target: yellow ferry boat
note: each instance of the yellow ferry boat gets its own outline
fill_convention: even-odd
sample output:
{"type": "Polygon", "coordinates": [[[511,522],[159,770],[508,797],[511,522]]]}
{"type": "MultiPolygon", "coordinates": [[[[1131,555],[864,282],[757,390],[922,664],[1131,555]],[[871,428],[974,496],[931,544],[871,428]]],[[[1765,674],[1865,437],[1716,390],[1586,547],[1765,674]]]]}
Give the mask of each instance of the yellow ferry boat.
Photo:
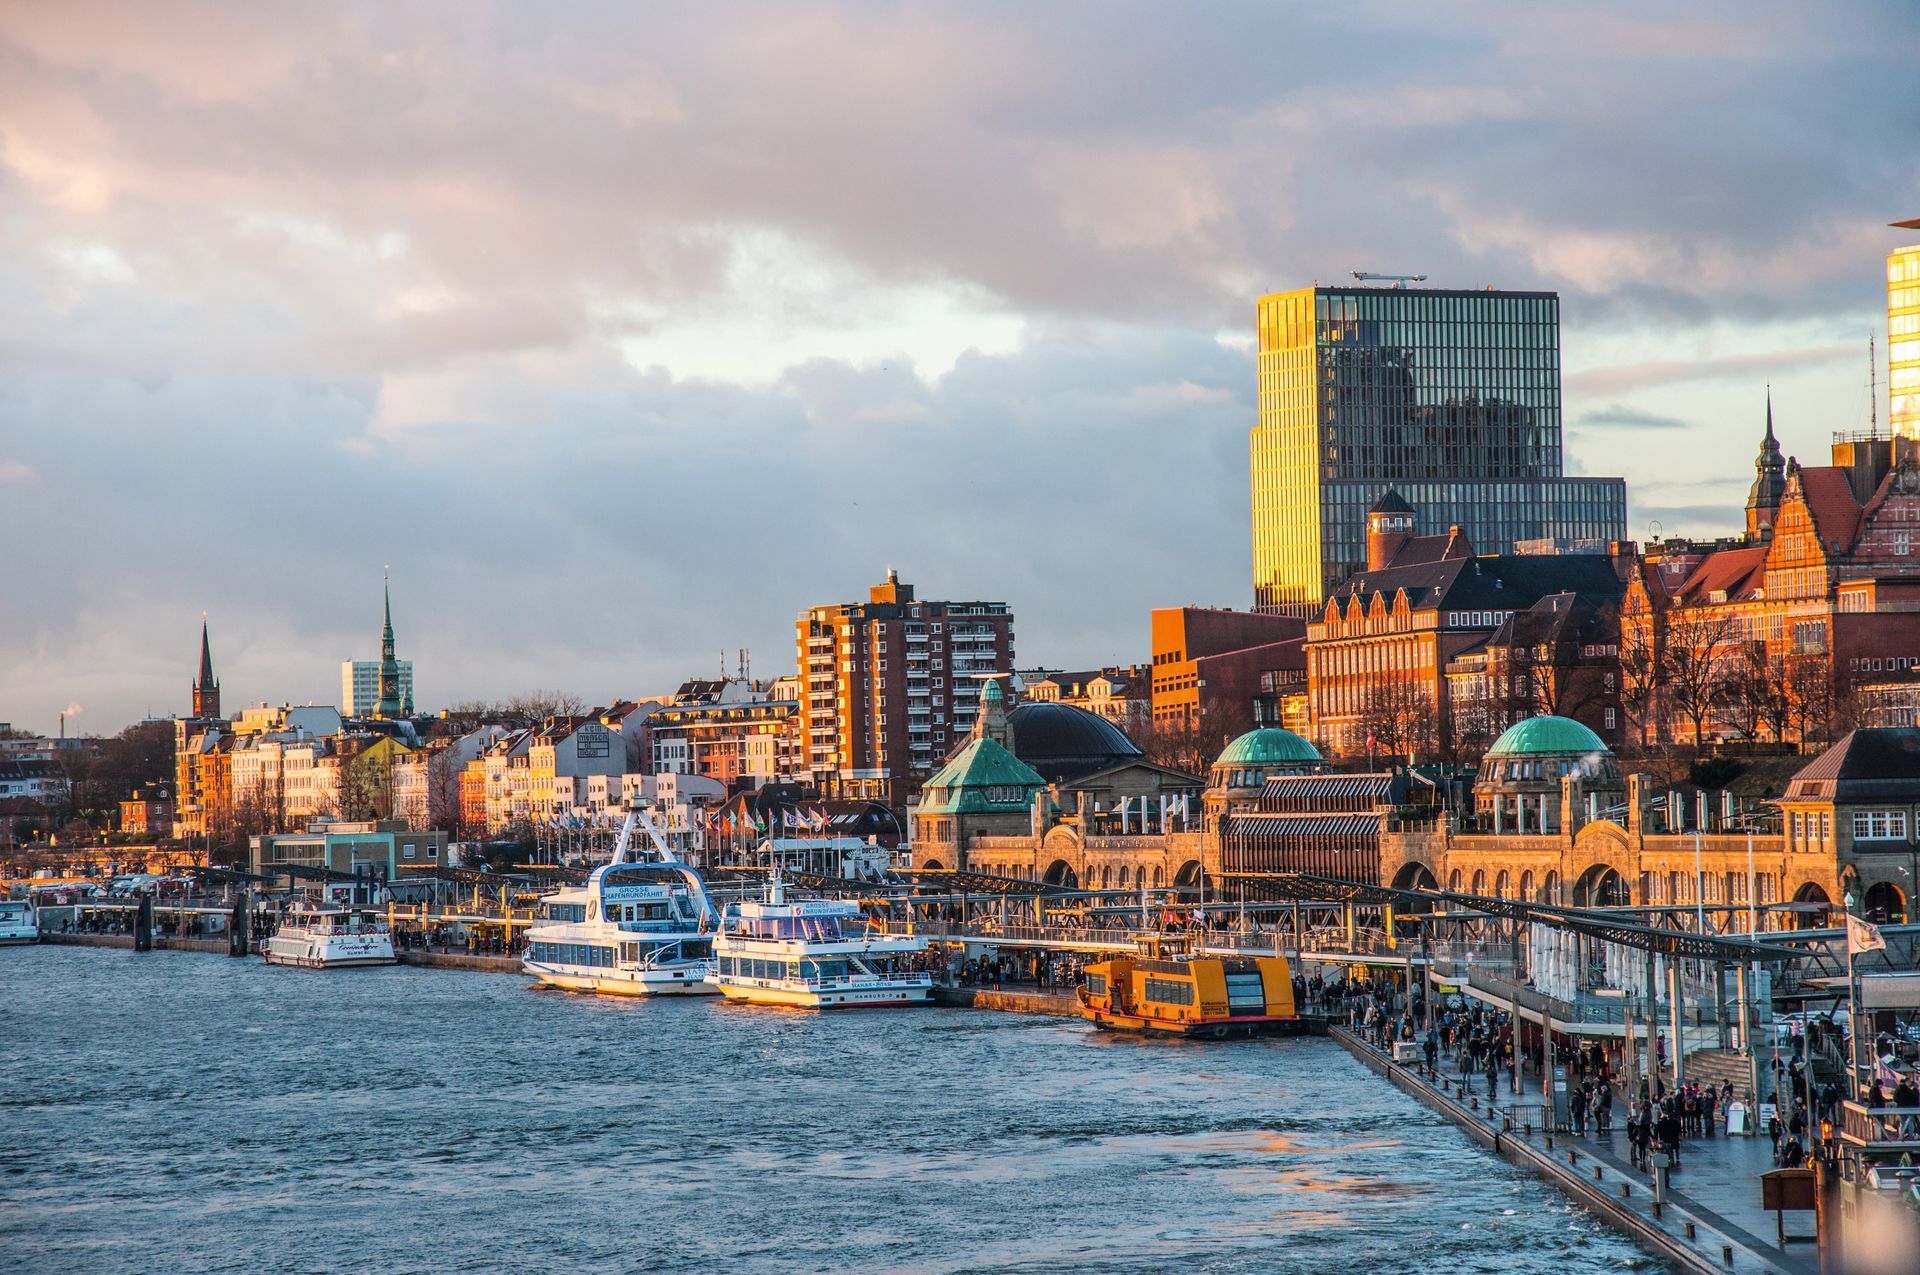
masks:
{"type": "Polygon", "coordinates": [[[1290,1034],[1301,1030],[1289,964],[1283,957],[1218,957],[1152,954],[1120,956],[1088,966],[1078,997],[1083,1015],[1099,1028],[1215,1039],[1266,1034],[1290,1034]]]}

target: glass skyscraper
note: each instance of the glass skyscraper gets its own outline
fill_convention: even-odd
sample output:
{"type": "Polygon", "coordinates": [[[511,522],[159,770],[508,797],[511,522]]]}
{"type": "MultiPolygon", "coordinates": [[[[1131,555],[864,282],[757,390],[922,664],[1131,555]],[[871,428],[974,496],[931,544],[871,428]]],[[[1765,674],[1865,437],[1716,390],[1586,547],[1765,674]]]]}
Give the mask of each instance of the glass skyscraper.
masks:
{"type": "Polygon", "coordinates": [[[1253,550],[1256,607],[1291,614],[1315,613],[1336,584],[1365,565],[1364,512],[1390,487],[1414,506],[1424,534],[1461,526],[1479,552],[1508,552],[1524,542],[1551,542],[1564,550],[1626,538],[1625,480],[1564,476],[1556,293],[1317,287],[1261,297],[1257,307],[1259,415],[1251,440],[1253,550]]]}

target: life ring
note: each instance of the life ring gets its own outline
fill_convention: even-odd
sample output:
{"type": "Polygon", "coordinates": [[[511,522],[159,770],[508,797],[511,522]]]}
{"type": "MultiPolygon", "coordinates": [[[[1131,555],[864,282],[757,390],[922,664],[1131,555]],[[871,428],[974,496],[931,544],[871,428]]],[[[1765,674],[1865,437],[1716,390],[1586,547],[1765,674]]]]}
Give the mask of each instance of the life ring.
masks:
{"type": "Polygon", "coordinates": [[[1218,1040],[1225,1039],[1229,1033],[1229,1027],[1224,1024],[1217,1024],[1212,1026],[1209,1033],[1212,1038],[1218,1040]]]}

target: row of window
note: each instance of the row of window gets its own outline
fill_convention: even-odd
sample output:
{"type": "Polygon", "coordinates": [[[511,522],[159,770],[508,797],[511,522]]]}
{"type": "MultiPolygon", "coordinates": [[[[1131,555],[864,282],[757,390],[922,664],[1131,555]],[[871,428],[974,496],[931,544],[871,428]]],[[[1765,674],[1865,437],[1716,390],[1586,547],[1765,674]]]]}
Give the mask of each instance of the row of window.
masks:
{"type": "Polygon", "coordinates": [[[1853,835],[1856,840],[1905,840],[1907,836],[1908,820],[1906,810],[1861,810],[1852,813],[1853,835]]]}
{"type": "Polygon", "coordinates": [[[1888,658],[1870,657],[1856,657],[1849,660],[1850,671],[1863,672],[1898,671],[1920,668],[1920,657],[1892,657],[1888,658]]]}
{"type": "Polygon", "coordinates": [[[533,960],[540,963],[606,968],[613,967],[615,952],[613,947],[588,944],[558,943],[537,941],[530,945],[530,955],[533,960]]]}
{"type": "Polygon", "coordinates": [[[1143,979],[1143,992],[1146,999],[1156,1003],[1190,1006],[1194,1004],[1194,985],[1188,982],[1157,978],[1148,976],[1143,979]]]}

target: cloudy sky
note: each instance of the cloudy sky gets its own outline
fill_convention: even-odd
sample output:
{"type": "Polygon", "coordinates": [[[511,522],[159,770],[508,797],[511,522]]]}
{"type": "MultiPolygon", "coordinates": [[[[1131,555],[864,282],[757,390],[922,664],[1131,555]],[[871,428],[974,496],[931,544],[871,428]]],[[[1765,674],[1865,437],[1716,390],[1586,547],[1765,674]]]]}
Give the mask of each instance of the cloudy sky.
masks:
{"type": "Polygon", "coordinates": [[[1769,381],[1786,449],[1816,459],[1833,430],[1867,423],[1867,337],[1885,323],[1881,262],[1920,203],[1920,29],[1911,3],[1550,6],[1523,4],[1159,5],[128,4],[23,0],[0,11],[0,720],[47,731],[68,704],[84,731],[182,710],[205,610],[228,702],[338,700],[338,661],[376,654],[381,567],[392,564],[402,655],[415,658],[422,706],[551,686],[596,699],[659,692],[745,645],[762,675],[789,670],[798,609],[857,596],[891,564],[928,596],[1005,599],[1017,609],[1020,662],[1083,665],[1146,658],[1150,606],[1250,602],[1246,434],[1253,420],[1252,297],[1361,270],[1427,273],[1436,285],[1550,288],[1562,292],[1569,452],[1576,472],[1626,474],[1634,531],[1715,532],[1737,525],[1769,381]]]}

